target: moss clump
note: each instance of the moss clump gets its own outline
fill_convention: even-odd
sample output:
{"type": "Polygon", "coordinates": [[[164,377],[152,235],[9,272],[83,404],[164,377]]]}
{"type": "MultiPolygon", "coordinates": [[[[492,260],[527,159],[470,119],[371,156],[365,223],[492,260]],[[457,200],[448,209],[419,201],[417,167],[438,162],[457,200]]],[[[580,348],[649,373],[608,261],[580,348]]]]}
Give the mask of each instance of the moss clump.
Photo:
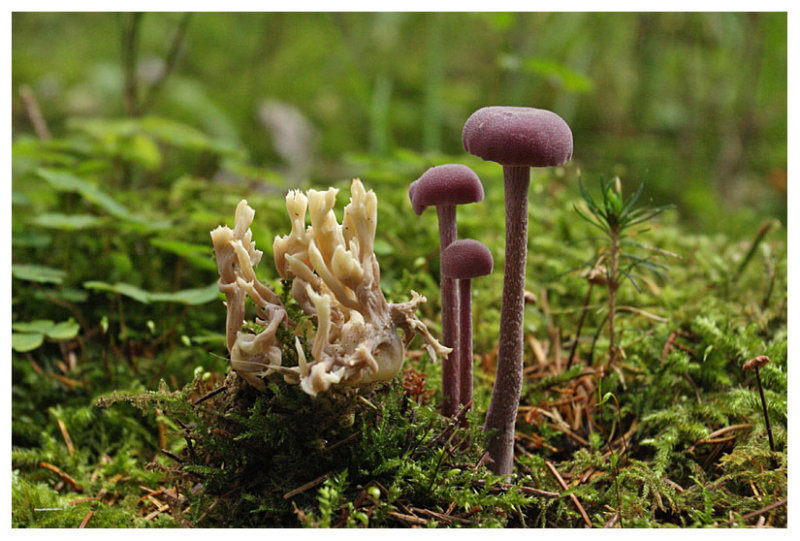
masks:
{"type": "MultiPolygon", "coordinates": [[[[516,521],[521,508],[535,506],[543,499],[526,493],[523,484],[507,485],[477,465],[482,457],[483,438],[479,428],[463,429],[451,420],[441,417],[431,405],[416,403],[408,391],[423,399],[429,394],[419,387],[419,374],[409,371],[405,388],[399,380],[359,390],[347,389],[314,399],[277,379],[269,382],[267,393],[257,393],[231,372],[223,386],[209,392],[200,375],[183,391],[171,392],[162,386],[159,391],[140,394],[113,394],[100,402],[105,406],[126,401],[146,411],[158,411],[174,427],[169,464],[161,461],[152,465],[166,474],[165,482],[186,497],[181,518],[196,526],[274,527],[313,526],[504,525],[516,521]]],[[[471,414],[473,427],[480,427],[480,420],[471,414]]]]}

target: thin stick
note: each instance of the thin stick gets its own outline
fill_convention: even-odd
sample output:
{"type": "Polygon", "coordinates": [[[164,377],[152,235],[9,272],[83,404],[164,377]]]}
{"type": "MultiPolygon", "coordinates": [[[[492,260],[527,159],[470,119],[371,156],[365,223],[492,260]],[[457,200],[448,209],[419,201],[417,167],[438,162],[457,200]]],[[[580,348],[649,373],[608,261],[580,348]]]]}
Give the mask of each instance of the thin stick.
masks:
{"type": "Polygon", "coordinates": [[[41,140],[46,141],[51,140],[51,133],[43,116],[37,99],[31,87],[27,85],[21,85],[19,89],[19,93],[24,105],[29,118],[36,134],[41,140]]]}
{"type": "Polygon", "coordinates": [[[327,447],[323,448],[321,452],[328,452],[338,447],[346,444],[356,439],[362,435],[361,432],[356,432],[343,439],[327,447]]]}
{"type": "Polygon", "coordinates": [[[160,452],[166,456],[179,463],[183,463],[184,462],[179,456],[172,452],[164,448],[160,448],[160,452]]]}
{"type": "Polygon", "coordinates": [[[60,477],[63,481],[67,483],[72,487],[75,492],[82,492],[83,490],[81,486],[77,484],[75,480],[56,466],[47,462],[41,461],[39,465],[44,468],[54,473],[60,477]]]}
{"type": "Polygon", "coordinates": [[[85,528],[89,521],[92,517],[94,513],[94,510],[90,510],[87,514],[83,519],[78,527],[80,529],[81,529],[85,528]]]}
{"type": "Polygon", "coordinates": [[[288,499],[301,493],[320,484],[326,480],[330,476],[331,472],[328,472],[309,482],[283,495],[283,499],[288,499]]]}
{"type": "Polygon", "coordinates": [[[777,220],[769,220],[760,226],[747,252],[739,266],[731,282],[736,283],[745,268],[753,257],[759,245],[767,234],[777,222],[777,220]]]}
{"type": "Polygon", "coordinates": [[[132,13],[129,21],[123,21],[122,44],[122,59],[124,75],[124,103],[125,111],[128,116],[136,116],[138,113],[138,85],[136,76],[136,72],[138,49],[138,31],[143,13],[132,13]]]}
{"type": "Polygon", "coordinates": [[[589,283],[586,295],[584,301],[575,336],[570,352],[569,358],[565,370],[569,370],[574,360],[581,332],[590,301],[593,288],[593,284],[589,283]]]}
{"type": "MultiPolygon", "coordinates": [[[[574,493],[570,493],[569,495],[581,516],[589,528],[592,528],[592,524],[588,516],[577,497],[574,493]]],[[[569,488],[564,480],[555,468],[551,462],[545,460],[545,464],[551,473],[556,479],[558,483],[564,491],[569,491],[569,488]]]]}
{"type": "Polygon", "coordinates": [[[409,524],[424,526],[428,524],[428,520],[415,516],[402,514],[398,512],[390,511],[386,514],[409,524]]]}
{"type": "Polygon", "coordinates": [[[759,372],[758,365],[755,368],[756,377],[762,405],[768,436],[770,448],[773,453],[776,451],[770,422],[764,394],[759,372]]]}
{"type": "Polygon", "coordinates": [[[672,331],[669,335],[667,340],[662,351],[661,357],[661,361],[665,361],[672,347],[674,341],[677,335],[675,331],[672,331]]]}
{"type": "Polygon", "coordinates": [[[608,323],[609,345],[609,364],[613,364],[617,357],[617,351],[615,339],[615,328],[617,295],[617,291],[619,287],[619,254],[620,250],[619,245],[619,225],[611,231],[611,237],[610,256],[608,272],[608,323]]]}
{"type": "Polygon", "coordinates": [[[175,67],[192,13],[185,13],[181,19],[176,30],[165,62],[165,66],[157,78],[151,85],[141,105],[138,109],[139,112],[145,112],[151,105],[164,83],[175,67]]]}
{"type": "Polygon", "coordinates": [[[766,310],[768,306],[774,287],[776,276],[776,266],[771,262],[767,260],[767,268],[769,275],[769,282],[765,293],[762,300],[761,309],[766,310]]]}
{"type": "Polygon", "coordinates": [[[521,487],[520,489],[523,494],[547,498],[552,498],[552,499],[561,497],[561,493],[546,491],[530,487],[521,487]]]}
{"type": "MultiPolygon", "coordinates": [[[[163,421],[157,420],[157,430],[158,434],[159,448],[163,450],[167,447],[167,426],[163,421]]],[[[163,417],[163,412],[160,408],[156,408],[156,418],[163,417]]]]}
{"type": "Polygon", "coordinates": [[[63,438],[67,447],[68,452],[69,456],[73,456],[75,451],[74,446],[65,424],[61,419],[56,419],[63,438]]]}
{"type": "Polygon", "coordinates": [[[434,518],[448,523],[457,522],[464,524],[474,524],[474,522],[467,519],[455,516],[448,514],[438,513],[427,509],[411,507],[411,511],[418,513],[425,514],[434,518]]]}
{"type": "Polygon", "coordinates": [[[679,493],[681,493],[685,492],[685,489],[681,486],[675,482],[667,478],[664,478],[664,482],[673,488],[679,493]]]}
{"type": "MultiPolygon", "coordinates": [[[[741,517],[742,520],[748,520],[755,517],[787,504],[788,499],[783,499],[756,511],[746,514],[741,517]]],[[[733,525],[738,521],[732,520],[728,522],[729,527],[733,525]]]]}
{"type": "Polygon", "coordinates": [[[226,385],[223,385],[215,389],[214,389],[198,399],[192,405],[196,406],[218,394],[228,389],[226,385]]]}
{"type": "Polygon", "coordinates": [[[732,425],[717,430],[709,434],[706,439],[700,441],[702,442],[719,437],[728,432],[752,428],[753,425],[748,423],[732,425]]]}

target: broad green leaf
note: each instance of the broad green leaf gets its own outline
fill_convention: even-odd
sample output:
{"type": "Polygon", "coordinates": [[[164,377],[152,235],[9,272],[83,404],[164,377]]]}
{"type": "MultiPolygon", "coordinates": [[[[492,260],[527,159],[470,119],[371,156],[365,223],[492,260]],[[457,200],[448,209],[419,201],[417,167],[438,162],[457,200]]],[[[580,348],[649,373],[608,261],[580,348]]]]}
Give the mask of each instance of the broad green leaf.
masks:
{"type": "Polygon", "coordinates": [[[122,153],[125,158],[142,166],[147,170],[152,171],[159,168],[162,162],[161,152],[156,144],[151,138],[141,135],[135,135],[123,148],[122,153]]]}
{"type": "Polygon", "coordinates": [[[167,220],[153,220],[143,221],[136,220],[138,221],[125,221],[120,224],[121,227],[127,230],[137,232],[145,232],[157,230],[162,230],[171,227],[172,223],[167,220]]]}
{"type": "Polygon", "coordinates": [[[96,186],[68,172],[39,168],[36,173],[44,179],[54,188],[61,191],[78,193],[86,200],[100,207],[111,215],[131,223],[140,225],[144,229],[158,229],[169,226],[167,222],[154,220],[132,212],[115,200],[108,194],[96,186]]]}
{"type": "Polygon", "coordinates": [[[28,264],[12,264],[12,276],[21,280],[44,283],[61,284],[67,273],[62,270],[38,265],[28,264]]]}
{"type": "Polygon", "coordinates": [[[51,243],[52,239],[50,235],[30,229],[27,229],[20,232],[12,232],[12,243],[13,247],[25,247],[42,248],[47,246],[51,243]]]}
{"type": "Polygon", "coordinates": [[[16,166],[17,162],[26,160],[31,162],[36,165],[40,165],[44,162],[55,165],[73,165],[76,161],[76,157],[68,152],[68,149],[60,148],[58,144],[54,141],[45,142],[37,138],[29,138],[25,137],[15,141],[12,146],[12,155],[16,166]]]}
{"type": "Polygon", "coordinates": [[[12,348],[18,352],[25,352],[33,350],[39,347],[43,343],[44,335],[40,333],[12,333],[12,348]]]}
{"type": "Polygon", "coordinates": [[[51,339],[56,341],[69,340],[77,336],[80,329],[80,325],[72,319],[55,324],[46,331],[46,336],[51,339]]]}
{"type": "Polygon", "coordinates": [[[35,320],[28,322],[14,322],[12,325],[12,330],[14,331],[30,333],[45,333],[55,325],[54,321],[50,320],[35,320]]]}
{"type": "Polygon", "coordinates": [[[200,288],[182,290],[172,293],[155,293],[150,296],[153,301],[172,302],[177,302],[189,305],[197,305],[209,302],[217,298],[219,292],[217,283],[215,282],[208,286],[200,288]]]}
{"type": "Polygon", "coordinates": [[[51,296],[74,303],[78,303],[85,302],[88,297],[88,294],[85,290],[76,288],[63,287],[51,292],[51,296]]]}
{"type": "Polygon", "coordinates": [[[112,215],[124,219],[142,218],[136,216],[131,213],[122,205],[117,202],[109,195],[101,190],[96,186],[68,172],[40,168],[37,171],[38,175],[44,179],[54,188],[61,191],[72,192],[78,193],[88,201],[99,206],[112,215]]]}
{"type": "Polygon", "coordinates": [[[83,283],[83,285],[86,289],[113,292],[132,298],[140,302],[147,304],[150,302],[150,293],[133,285],[119,282],[112,285],[101,281],[88,281],[83,283]]]}
{"type": "Polygon", "coordinates": [[[49,228],[70,231],[93,228],[101,225],[106,221],[99,217],[88,214],[77,214],[69,215],[54,213],[52,214],[43,214],[36,217],[33,221],[34,224],[44,227],[49,228]]]}
{"type": "Polygon", "coordinates": [[[139,120],[139,125],[143,131],[164,143],[189,150],[200,151],[208,151],[222,155],[232,155],[237,154],[236,150],[229,144],[212,139],[200,131],[188,125],[162,118],[154,117],[147,117],[139,120]]]}
{"type": "Polygon", "coordinates": [[[131,119],[116,119],[112,120],[99,118],[71,118],[67,120],[67,125],[70,130],[75,130],[83,132],[98,140],[103,141],[115,140],[118,138],[128,138],[134,135],[136,131],[135,121],[131,119]]]}
{"type": "Polygon", "coordinates": [[[114,284],[110,284],[100,281],[88,281],[83,284],[85,288],[95,290],[114,292],[134,299],[140,302],[147,304],[151,302],[178,302],[183,304],[192,305],[204,304],[217,298],[218,290],[216,282],[205,287],[199,288],[182,290],[174,292],[150,292],[133,285],[119,282],[114,284]]]}
{"type": "Polygon", "coordinates": [[[196,151],[208,151],[225,156],[243,158],[243,152],[227,142],[212,138],[194,127],[169,119],[151,116],[139,119],[110,120],[94,119],[71,119],[68,123],[71,128],[80,130],[103,142],[123,143],[122,153],[125,157],[143,165],[146,167],[160,165],[161,154],[152,139],[174,147],[196,151]]]}
{"type": "Polygon", "coordinates": [[[80,325],[71,318],[66,321],[55,323],[51,320],[35,320],[28,322],[16,322],[12,324],[12,330],[25,334],[36,334],[45,335],[49,338],[56,341],[72,339],[79,333],[80,325]]]}
{"type": "Polygon", "coordinates": [[[225,334],[219,333],[208,333],[201,335],[193,336],[189,339],[187,336],[187,340],[190,340],[190,343],[203,344],[213,344],[224,345],[226,341],[226,337],[225,334]]]}
{"type": "Polygon", "coordinates": [[[60,289],[46,289],[36,290],[32,292],[32,299],[49,303],[59,299],[73,303],[80,303],[85,302],[88,297],[88,292],[82,289],[71,288],[62,286],[60,289]]]}

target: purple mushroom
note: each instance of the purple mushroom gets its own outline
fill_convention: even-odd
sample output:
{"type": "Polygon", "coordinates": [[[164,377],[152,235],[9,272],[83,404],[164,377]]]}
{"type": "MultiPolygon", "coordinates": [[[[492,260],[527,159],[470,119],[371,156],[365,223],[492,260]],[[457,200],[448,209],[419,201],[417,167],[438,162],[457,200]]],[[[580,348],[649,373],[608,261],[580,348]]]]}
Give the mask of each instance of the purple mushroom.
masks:
{"type": "Polygon", "coordinates": [[[472,400],[473,376],[472,323],[471,296],[471,279],[480,276],[491,274],[493,267],[493,259],[491,253],[487,247],[479,241],[470,239],[453,241],[442,253],[441,258],[442,275],[458,280],[459,314],[459,347],[457,351],[456,361],[459,367],[460,390],[459,399],[461,404],[469,404],[472,400]]]}
{"type": "MultiPolygon", "coordinates": [[[[458,164],[449,164],[430,168],[418,179],[409,185],[409,195],[414,211],[419,215],[429,206],[437,206],[440,238],[440,253],[457,238],[456,205],[480,202],[484,197],[483,187],[478,177],[469,167],[458,164]]],[[[442,329],[442,343],[446,346],[458,350],[458,332],[456,319],[458,307],[454,281],[442,275],[441,282],[442,329]]],[[[447,416],[453,415],[459,402],[459,386],[456,356],[451,353],[443,362],[443,402],[442,413],[447,416]]]]}
{"type": "Polygon", "coordinates": [[[496,380],[486,418],[484,429],[491,433],[488,450],[493,462],[490,467],[495,474],[510,474],[513,469],[513,445],[516,416],[522,388],[524,295],[527,254],[528,192],[530,181],[530,167],[543,167],[560,165],[572,159],[573,140],[570,128],[560,116],[547,110],[517,107],[485,107],[473,113],[464,125],[462,139],[465,150],[485,160],[499,163],[503,166],[505,191],[506,233],[505,265],[496,380]]]}

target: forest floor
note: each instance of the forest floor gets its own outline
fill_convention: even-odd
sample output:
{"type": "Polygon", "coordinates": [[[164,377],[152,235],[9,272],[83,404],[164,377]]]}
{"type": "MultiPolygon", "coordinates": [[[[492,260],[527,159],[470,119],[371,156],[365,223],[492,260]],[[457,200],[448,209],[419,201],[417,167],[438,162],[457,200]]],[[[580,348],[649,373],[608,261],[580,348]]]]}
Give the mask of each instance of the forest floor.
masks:
{"type": "MultiPolygon", "coordinates": [[[[439,332],[438,236],[434,211],[416,217],[408,200],[408,184],[428,167],[454,159],[472,166],[484,181],[486,201],[459,209],[459,237],[482,240],[495,256],[495,273],[475,281],[475,395],[467,429],[439,414],[441,370],[414,341],[400,375],[390,382],[311,398],[280,378],[270,379],[264,394],[247,387],[226,365],[225,320],[208,231],[233,221],[234,207],[244,196],[255,210],[254,240],[266,252],[257,273],[280,294],[286,289],[272,266],[271,239],[290,230],[283,199],[287,186],[276,174],[247,166],[234,151],[185,126],[156,118],[122,122],[86,121],[67,138],[45,141],[23,138],[15,142],[13,200],[12,524],[16,527],[577,527],[785,527],[787,522],[787,303],[786,232],[777,222],[753,223],[752,237],[741,241],[694,231],[678,219],[679,209],[663,212],[637,238],[631,248],[659,266],[666,279],[645,270],[619,286],[615,318],[617,353],[611,358],[607,333],[608,287],[589,285],[585,273],[609,248],[573,207],[582,204],[575,166],[537,174],[532,179],[523,386],[516,433],[514,474],[510,480],[489,473],[481,428],[495,375],[503,261],[502,187],[499,167],[470,158],[431,157],[405,152],[381,160],[360,158],[341,165],[378,194],[379,215],[375,249],[382,270],[382,289],[390,302],[408,301],[412,289],[428,297],[419,314],[435,334],[439,332]],[[759,372],[742,370],[744,363],[761,354],[771,359],[759,372]]],[[[338,210],[347,200],[349,182],[341,180],[338,210]]]]}

